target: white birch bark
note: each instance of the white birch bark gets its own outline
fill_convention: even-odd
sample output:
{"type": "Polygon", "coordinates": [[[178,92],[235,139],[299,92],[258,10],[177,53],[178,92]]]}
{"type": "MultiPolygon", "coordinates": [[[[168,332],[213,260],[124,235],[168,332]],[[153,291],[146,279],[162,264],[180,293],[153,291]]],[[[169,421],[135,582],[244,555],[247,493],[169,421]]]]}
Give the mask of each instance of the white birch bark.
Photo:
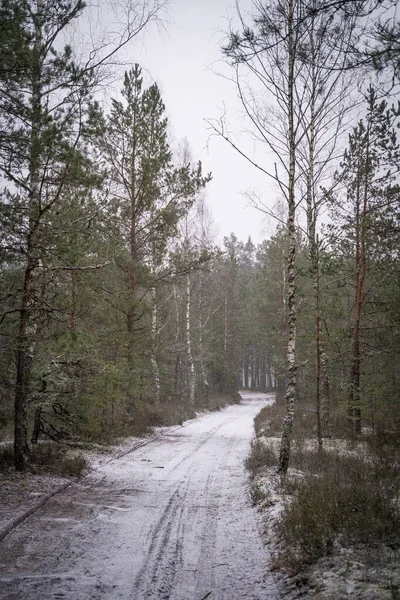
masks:
{"type": "Polygon", "coordinates": [[[225,354],[227,350],[228,332],[228,299],[229,298],[225,297],[224,308],[224,350],[225,354]]]}
{"type": "Polygon", "coordinates": [[[288,235],[287,278],[287,311],[288,327],[287,360],[286,409],[286,413],[284,418],[281,439],[278,472],[285,475],[289,465],[292,433],[294,418],[297,368],[295,360],[296,354],[296,312],[295,297],[296,287],[295,283],[296,267],[296,244],[297,246],[295,219],[296,208],[295,195],[295,154],[296,150],[294,118],[294,77],[295,55],[294,22],[294,0],[289,0],[287,20],[288,34],[288,132],[289,156],[288,197],[287,195],[288,211],[287,229],[288,235]]]}
{"type": "Polygon", "coordinates": [[[191,297],[191,283],[190,274],[188,273],[186,277],[186,343],[187,357],[188,377],[189,399],[190,403],[194,405],[195,395],[195,370],[193,357],[192,352],[191,332],[190,323],[191,297]]]}
{"type": "Polygon", "coordinates": [[[203,285],[202,272],[199,275],[199,301],[198,310],[199,314],[198,321],[198,340],[199,358],[199,362],[201,382],[202,389],[206,391],[206,395],[208,398],[208,389],[209,385],[207,379],[204,362],[204,357],[203,336],[205,324],[203,321],[203,285]]]}
{"type": "Polygon", "coordinates": [[[181,367],[181,358],[179,346],[179,340],[181,331],[180,324],[180,311],[178,295],[177,290],[175,283],[173,283],[173,293],[175,309],[176,330],[175,335],[175,350],[176,354],[175,371],[175,393],[178,392],[181,367]]]}
{"type": "Polygon", "coordinates": [[[160,403],[161,392],[160,377],[158,365],[156,358],[155,350],[157,345],[157,308],[156,289],[152,287],[151,291],[152,303],[151,326],[151,333],[152,343],[150,359],[155,391],[155,399],[156,405],[160,403]]]}

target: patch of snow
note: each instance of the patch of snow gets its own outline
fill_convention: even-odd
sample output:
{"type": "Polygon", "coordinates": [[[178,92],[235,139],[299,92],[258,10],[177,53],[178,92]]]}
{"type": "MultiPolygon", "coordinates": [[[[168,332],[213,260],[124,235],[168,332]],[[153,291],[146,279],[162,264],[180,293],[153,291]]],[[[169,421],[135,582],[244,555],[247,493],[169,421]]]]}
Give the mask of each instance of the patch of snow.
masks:
{"type": "MultiPolygon", "coordinates": [[[[400,558],[398,550],[380,544],[375,547],[360,544],[349,547],[343,547],[336,545],[331,555],[323,557],[311,565],[305,566],[292,577],[284,558],[287,552],[278,534],[277,529],[285,506],[291,499],[286,490],[289,484],[304,478],[305,472],[290,467],[284,486],[276,471],[276,467],[263,467],[256,475],[252,483],[252,495],[262,516],[264,527],[264,541],[270,556],[269,566],[278,576],[280,597],[285,599],[312,598],[319,600],[395,600],[400,597],[400,558]]],[[[324,443],[324,447],[328,451],[352,454],[356,453],[364,455],[365,447],[363,442],[351,447],[344,440],[330,440],[324,443]]],[[[275,450],[279,448],[280,439],[261,435],[258,440],[275,450]]],[[[302,448],[310,452],[317,449],[315,440],[306,440],[302,448]]]]}

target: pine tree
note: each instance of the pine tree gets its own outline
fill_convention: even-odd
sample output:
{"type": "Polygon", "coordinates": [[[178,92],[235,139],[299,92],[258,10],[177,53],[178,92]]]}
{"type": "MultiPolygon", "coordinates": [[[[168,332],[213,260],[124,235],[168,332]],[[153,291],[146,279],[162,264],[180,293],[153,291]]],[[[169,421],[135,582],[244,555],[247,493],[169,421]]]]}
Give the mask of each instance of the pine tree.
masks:
{"type": "MultiPolygon", "coordinates": [[[[188,159],[180,166],[175,166],[168,140],[168,122],[165,116],[165,107],[156,83],[144,89],[141,67],[136,66],[124,74],[123,101],[113,100],[111,113],[105,120],[101,142],[101,148],[105,161],[110,164],[110,193],[113,199],[116,221],[116,234],[125,249],[125,259],[119,261],[123,278],[126,280],[125,307],[128,341],[128,361],[133,367],[135,352],[135,325],[150,306],[153,347],[156,341],[156,302],[155,281],[160,282],[169,268],[165,258],[168,246],[177,233],[177,225],[193,203],[197,195],[209,180],[209,176],[203,176],[200,163],[194,169],[188,159]],[[151,291],[149,295],[140,293],[138,289],[151,291]]],[[[160,394],[160,378],[154,348],[148,349],[157,398],[160,394]]]]}
{"type": "Polygon", "coordinates": [[[341,205],[334,201],[335,216],[339,223],[334,229],[334,234],[340,241],[339,253],[346,256],[352,261],[353,281],[353,289],[352,316],[350,326],[351,338],[350,359],[348,382],[348,413],[349,429],[355,436],[361,432],[363,340],[363,324],[369,281],[377,258],[386,244],[384,236],[376,234],[382,229],[382,220],[387,212],[398,200],[398,186],[396,182],[396,171],[400,155],[394,123],[397,117],[396,112],[388,109],[386,101],[380,101],[375,89],[370,85],[366,98],[367,110],[365,118],[361,119],[349,136],[349,141],[338,176],[346,189],[346,197],[341,205]]]}
{"type": "Polygon", "coordinates": [[[41,307],[40,276],[47,250],[46,231],[51,216],[61,201],[67,183],[88,181],[86,174],[92,172],[84,141],[85,109],[93,83],[94,73],[76,64],[70,45],[60,48],[58,40],[63,30],[81,14],[84,7],[82,2],[65,1],[61,4],[52,0],[37,0],[37,2],[2,2],[2,10],[11,21],[15,15],[14,24],[9,33],[16,36],[18,44],[8,44],[9,36],[3,37],[1,51],[4,57],[4,64],[12,69],[1,73],[0,106],[0,118],[2,143],[0,150],[0,168],[7,183],[3,193],[4,249],[18,262],[21,280],[21,292],[18,298],[18,314],[16,348],[15,433],[15,461],[17,470],[24,470],[28,453],[27,412],[27,401],[29,390],[29,376],[34,358],[37,326],[36,316],[41,307]]]}

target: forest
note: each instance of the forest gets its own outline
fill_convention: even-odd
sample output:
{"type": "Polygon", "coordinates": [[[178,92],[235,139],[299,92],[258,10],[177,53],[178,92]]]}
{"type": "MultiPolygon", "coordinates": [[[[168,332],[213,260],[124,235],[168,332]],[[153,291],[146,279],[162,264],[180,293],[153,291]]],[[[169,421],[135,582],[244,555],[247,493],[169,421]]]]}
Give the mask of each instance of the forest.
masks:
{"type": "Polygon", "coordinates": [[[399,26],[392,2],[292,0],[254,3],[251,21],[239,11],[239,30],[230,30],[221,49],[259,153],[249,154],[228,132],[224,118],[208,121],[209,128],[264,174],[271,204],[254,198],[254,219],[267,214],[277,226],[273,236],[258,244],[229,235],[219,247],[213,234],[212,211],[205,195],[212,176],[192,154],[189,139],[171,146],[170,125],[160,89],[137,63],[127,67],[115,94],[103,95],[119,49],[159,16],[166,3],[150,2],[129,14],[121,36],[86,53],[64,41],[66,34],[86,13],[82,0],[2,0],[0,11],[0,159],[1,187],[0,424],[6,437],[13,431],[16,470],[26,470],[32,445],[45,438],[55,441],[103,440],[146,432],[151,426],[183,422],[201,408],[209,410],[236,400],[238,388],[277,392],[277,402],[285,407],[278,469],[284,474],[288,469],[293,425],[297,410],[308,415],[309,427],[320,448],[333,434],[353,439],[366,434],[396,445],[400,436],[399,389],[400,380],[399,173],[399,26]],[[273,156],[272,168],[264,154],[273,156]]]}

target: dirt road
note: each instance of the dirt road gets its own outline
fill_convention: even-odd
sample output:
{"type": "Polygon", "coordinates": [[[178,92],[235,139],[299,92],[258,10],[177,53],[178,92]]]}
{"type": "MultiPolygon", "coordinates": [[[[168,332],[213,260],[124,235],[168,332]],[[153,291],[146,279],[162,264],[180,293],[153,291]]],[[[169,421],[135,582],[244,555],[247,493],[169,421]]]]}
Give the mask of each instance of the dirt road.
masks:
{"type": "Polygon", "coordinates": [[[261,541],[259,516],[250,504],[247,478],[243,463],[248,451],[253,432],[253,418],[269,398],[265,395],[246,394],[242,403],[191,421],[132,453],[103,465],[94,473],[50,500],[45,506],[10,533],[0,545],[0,598],[10,600],[98,600],[152,600],[274,600],[277,596],[272,578],[266,570],[267,557],[261,541]]]}

